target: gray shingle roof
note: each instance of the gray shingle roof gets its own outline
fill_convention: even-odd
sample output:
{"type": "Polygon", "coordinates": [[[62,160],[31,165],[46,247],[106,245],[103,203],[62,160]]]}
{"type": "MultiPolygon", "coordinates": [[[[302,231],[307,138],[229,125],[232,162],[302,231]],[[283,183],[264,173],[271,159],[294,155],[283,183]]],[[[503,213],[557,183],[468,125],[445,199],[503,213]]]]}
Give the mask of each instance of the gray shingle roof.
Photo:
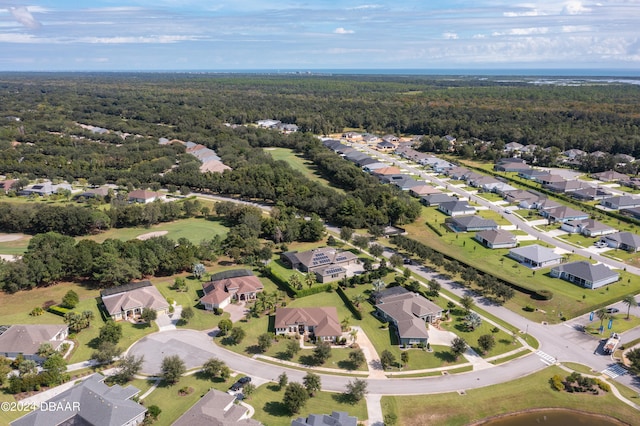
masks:
{"type": "Polygon", "coordinates": [[[54,342],[50,341],[61,331],[68,329],[67,325],[37,325],[13,325],[8,327],[0,336],[0,353],[21,353],[25,355],[32,355],[36,353],[42,343],[48,342],[52,343],[55,349],[64,342],[60,341],[54,342]]]}
{"type": "Polygon", "coordinates": [[[552,268],[553,271],[562,272],[575,276],[589,282],[598,282],[619,275],[618,273],[613,271],[603,264],[592,264],[586,261],[578,261],[565,264],[552,268]]]}
{"type": "Polygon", "coordinates": [[[562,256],[555,253],[552,249],[541,246],[537,244],[516,248],[510,250],[510,253],[519,255],[524,258],[529,259],[537,263],[543,263],[551,261],[562,258],[562,256]]]}

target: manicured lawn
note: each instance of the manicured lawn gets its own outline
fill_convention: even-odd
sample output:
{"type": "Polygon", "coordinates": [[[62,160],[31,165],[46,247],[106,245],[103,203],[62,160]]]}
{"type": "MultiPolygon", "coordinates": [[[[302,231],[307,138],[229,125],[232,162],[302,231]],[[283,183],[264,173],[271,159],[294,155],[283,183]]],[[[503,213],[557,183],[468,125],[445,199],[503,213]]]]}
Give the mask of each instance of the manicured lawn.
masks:
{"type": "Polygon", "coordinates": [[[317,170],[317,168],[312,162],[307,160],[292,150],[287,148],[266,148],[265,150],[276,160],[282,160],[289,164],[290,167],[302,173],[304,176],[313,181],[329,187],[344,194],[344,190],[333,186],[325,179],[321,175],[317,170]]]}
{"type": "Polygon", "coordinates": [[[395,413],[400,425],[421,424],[454,426],[459,425],[467,425],[488,417],[534,408],[568,408],[613,416],[629,424],[637,423],[638,415],[636,410],[619,401],[610,393],[597,396],[554,391],[550,388],[549,380],[555,373],[564,377],[569,373],[557,367],[550,367],[542,371],[514,381],[484,388],[465,391],[466,395],[451,393],[425,396],[384,396],[381,402],[384,414],[395,413]]]}
{"type": "MultiPolygon", "coordinates": [[[[253,418],[268,426],[289,426],[293,417],[282,403],[284,395],[284,390],[280,390],[276,384],[267,384],[259,387],[246,402],[254,407],[256,412],[253,418]]],[[[329,414],[333,411],[347,411],[349,415],[357,417],[359,422],[368,419],[366,405],[364,400],[357,404],[353,405],[343,402],[341,394],[326,392],[318,392],[314,397],[309,399],[306,404],[295,417],[305,417],[311,414],[329,414]]]]}
{"type": "Polygon", "coordinates": [[[1,233],[0,236],[5,236],[11,238],[20,238],[10,241],[0,241],[0,254],[16,255],[20,255],[26,252],[29,242],[32,237],[30,235],[22,234],[9,234],[1,233]]]}
{"type": "Polygon", "coordinates": [[[608,325],[609,319],[605,319],[603,323],[604,331],[602,334],[599,333],[600,321],[594,314],[594,320],[586,324],[585,331],[590,334],[602,337],[607,339],[612,332],[619,333],[629,330],[640,325],[640,318],[631,314],[628,320],[626,318],[626,312],[612,315],[613,322],[611,329],[608,329],[608,325]]]}

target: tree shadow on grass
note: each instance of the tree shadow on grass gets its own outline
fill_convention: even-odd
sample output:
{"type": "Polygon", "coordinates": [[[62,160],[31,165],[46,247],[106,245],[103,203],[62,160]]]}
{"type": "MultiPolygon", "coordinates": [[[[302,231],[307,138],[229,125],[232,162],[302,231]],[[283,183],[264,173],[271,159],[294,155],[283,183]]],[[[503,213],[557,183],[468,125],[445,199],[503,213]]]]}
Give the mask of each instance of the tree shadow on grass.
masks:
{"type": "Polygon", "coordinates": [[[304,365],[313,366],[318,366],[320,365],[317,360],[313,355],[303,355],[299,357],[299,362],[304,365]]]}
{"type": "Polygon", "coordinates": [[[338,403],[342,404],[346,404],[355,405],[357,401],[355,401],[353,397],[349,394],[345,393],[332,393],[331,398],[338,403]]]}
{"type": "Polygon", "coordinates": [[[452,363],[456,361],[456,360],[455,356],[451,353],[447,351],[435,351],[434,354],[435,357],[443,361],[443,362],[452,363]]]}
{"type": "Polygon", "coordinates": [[[287,408],[282,402],[274,401],[269,401],[264,405],[263,410],[268,414],[275,417],[291,417],[291,413],[287,408]]]}
{"type": "Polygon", "coordinates": [[[275,353],[275,358],[286,361],[290,361],[292,358],[289,353],[282,351],[275,353]]]}
{"type": "Polygon", "coordinates": [[[512,342],[512,340],[506,339],[504,338],[499,340],[499,343],[507,345],[507,344],[511,344],[512,342]]]}
{"type": "Polygon", "coordinates": [[[253,355],[257,354],[261,354],[263,353],[259,346],[257,345],[253,345],[249,346],[244,350],[248,353],[253,355]]]}
{"type": "Polygon", "coordinates": [[[357,368],[357,366],[352,362],[348,360],[342,360],[337,362],[337,364],[339,368],[347,370],[356,370],[357,368]]]}

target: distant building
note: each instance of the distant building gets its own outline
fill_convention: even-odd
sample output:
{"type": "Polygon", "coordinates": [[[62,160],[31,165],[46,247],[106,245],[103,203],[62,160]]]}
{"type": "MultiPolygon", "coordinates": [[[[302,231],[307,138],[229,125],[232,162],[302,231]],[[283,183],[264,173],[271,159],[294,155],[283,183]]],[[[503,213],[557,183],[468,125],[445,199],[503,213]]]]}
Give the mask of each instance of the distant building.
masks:
{"type": "Polygon", "coordinates": [[[201,398],[187,411],[174,422],[171,426],[193,426],[200,425],[223,426],[243,425],[250,426],[258,426],[263,424],[255,420],[248,418],[248,409],[244,406],[236,404],[236,396],[214,389],[212,389],[201,398]]]}
{"type": "Polygon", "coordinates": [[[44,359],[37,355],[38,350],[43,343],[49,343],[54,350],[59,350],[64,342],[68,335],[68,326],[64,324],[63,325],[45,324],[32,324],[28,325],[0,325],[0,356],[2,356],[13,359],[21,355],[26,359],[30,359],[39,362],[44,359]]]}
{"type": "Polygon", "coordinates": [[[321,414],[319,415],[315,414],[311,414],[305,418],[301,417],[297,419],[292,420],[291,426],[357,426],[358,422],[357,417],[349,416],[348,412],[339,412],[333,411],[331,415],[321,414]]]}
{"type": "Polygon", "coordinates": [[[318,339],[322,341],[335,341],[341,336],[342,331],[336,308],[334,307],[311,307],[307,308],[277,308],[275,316],[275,334],[280,335],[291,334],[310,337],[318,339]]]}
{"type": "Polygon", "coordinates": [[[151,203],[157,200],[166,200],[166,194],[158,192],[147,190],[133,190],[128,195],[128,201],[131,203],[141,203],[146,204],[151,203]]]}
{"type": "Polygon", "coordinates": [[[211,275],[210,280],[202,285],[204,296],[199,300],[206,310],[212,310],[217,308],[224,309],[233,299],[243,301],[255,300],[258,293],[262,292],[264,288],[262,282],[249,270],[244,269],[240,270],[230,270],[211,275]]]}
{"type": "Polygon", "coordinates": [[[143,281],[139,282],[134,282],[117,287],[101,290],[101,299],[104,306],[111,318],[116,321],[123,320],[132,320],[136,319],[141,315],[144,308],[154,309],[158,314],[168,313],[169,307],[169,303],[151,283],[150,281],[143,281]]]}

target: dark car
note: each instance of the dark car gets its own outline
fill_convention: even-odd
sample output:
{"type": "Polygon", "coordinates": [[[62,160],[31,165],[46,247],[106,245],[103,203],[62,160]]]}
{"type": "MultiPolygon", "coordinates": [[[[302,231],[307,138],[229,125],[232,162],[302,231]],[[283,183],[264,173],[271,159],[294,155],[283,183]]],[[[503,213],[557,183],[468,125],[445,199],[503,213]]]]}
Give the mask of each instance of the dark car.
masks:
{"type": "Polygon", "coordinates": [[[606,311],[607,314],[614,314],[619,312],[619,309],[617,308],[607,308],[606,311]]]}
{"type": "Polygon", "coordinates": [[[236,382],[243,385],[247,383],[251,382],[251,377],[247,376],[241,378],[236,382]]]}
{"type": "Polygon", "coordinates": [[[241,390],[243,386],[241,383],[237,382],[230,387],[230,390],[235,392],[241,390]]]}

